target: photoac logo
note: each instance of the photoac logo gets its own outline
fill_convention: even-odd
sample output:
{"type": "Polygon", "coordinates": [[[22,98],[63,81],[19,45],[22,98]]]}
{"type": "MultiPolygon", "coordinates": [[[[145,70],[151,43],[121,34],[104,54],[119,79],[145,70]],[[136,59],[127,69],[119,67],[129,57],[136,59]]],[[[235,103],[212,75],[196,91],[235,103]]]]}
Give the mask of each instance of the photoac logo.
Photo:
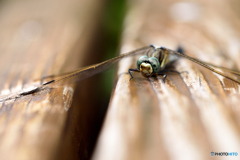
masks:
{"type": "Polygon", "coordinates": [[[236,152],[212,152],[214,151],[210,152],[210,156],[213,156],[211,157],[216,156],[238,156],[238,153],[236,152]]]}

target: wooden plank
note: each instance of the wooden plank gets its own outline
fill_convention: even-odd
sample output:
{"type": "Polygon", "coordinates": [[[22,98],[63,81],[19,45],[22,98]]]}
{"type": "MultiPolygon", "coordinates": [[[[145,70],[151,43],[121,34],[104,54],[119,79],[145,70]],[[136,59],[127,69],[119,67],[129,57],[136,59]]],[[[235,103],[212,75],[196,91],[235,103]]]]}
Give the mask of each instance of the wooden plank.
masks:
{"type": "MultiPolygon", "coordinates": [[[[40,85],[43,81],[32,81],[43,76],[62,73],[73,70],[86,63],[91,46],[98,28],[99,18],[102,12],[104,1],[78,1],[74,0],[68,1],[35,1],[23,0],[21,1],[4,1],[1,6],[0,17],[0,78],[0,84],[1,96],[5,96],[9,94],[18,92],[25,88],[31,87],[35,85],[40,85]]],[[[69,109],[70,109],[74,90],[74,85],[70,84],[55,88],[44,90],[38,93],[7,101],[0,103],[0,151],[1,159],[17,159],[22,160],[31,159],[44,159],[44,160],[56,158],[59,153],[59,149],[62,139],[69,109]]],[[[69,153],[76,151],[68,150],[69,153]]],[[[68,158],[76,157],[74,156],[68,158]]]]}
{"type": "MultiPolygon", "coordinates": [[[[186,59],[180,59],[175,65],[176,70],[180,72],[186,71],[180,75],[169,73],[166,82],[163,84],[161,76],[148,78],[143,77],[137,73],[133,73],[135,79],[129,80],[130,76],[126,73],[129,68],[135,68],[137,57],[130,57],[120,62],[116,87],[113,92],[104,125],[97,143],[93,158],[94,160],[159,159],[195,159],[199,160],[206,159],[227,159],[228,157],[224,156],[219,156],[211,157],[209,152],[229,152],[240,153],[240,130],[239,111],[240,98],[239,84],[215,74],[210,71],[199,66],[186,59]]],[[[234,68],[240,70],[239,61],[240,56],[239,11],[236,6],[239,6],[239,2],[234,0],[210,1],[203,0],[187,2],[156,0],[144,1],[140,0],[129,1],[129,10],[126,16],[121,49],[121,53],[143,46],[153,43],[172,49],[176,49],[180,45],[184,47],[187,55],[218,65],[230,68],[234,68]]],[[[238,158],[240,155],[229,157],[230,159],[238,158]]]]}

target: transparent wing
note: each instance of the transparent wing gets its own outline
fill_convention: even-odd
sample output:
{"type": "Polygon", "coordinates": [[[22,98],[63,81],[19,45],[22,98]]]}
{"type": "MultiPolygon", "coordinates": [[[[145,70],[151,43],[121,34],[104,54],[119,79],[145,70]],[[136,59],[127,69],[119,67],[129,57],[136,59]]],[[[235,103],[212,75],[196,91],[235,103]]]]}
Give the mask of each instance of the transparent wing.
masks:
{"type": "Polygon", "coordinates": [[[229,73],[231,73],[235,75],[240,76],[240,71],[235,70],[223,67],[212,64],[205,62],[204,63],[215,68],[217,68],[229,73]]]}
{"type": "Polygon", "coordinates": [[[56,76],[47,76],[43,78],[54,78],[54,80],[49,81],[40,86],[28,91],[20,92],[22,93],[17,93],[2,97],[0,97],[0,102],[1,102],[12,99],[18,98],[22,96],[34,93],[39,91],[47,87],[51,87],[57,85],[61,85],[69,83],[71,83],[85,79],[98,73],[101,72],[109,67],[115,63],[123,58],[128,56],[132,56],[138,54],[145,54],[150,47],[148,46],[147,46],[132,51],[118,56],[100,63],[96,64],[81,68],[79,70],[64,74],[56,76]]]}
{"type": "Polygon", "coordinates": [[[134,55],[139,54],[143,54],[147,52],[147,50],[151,47],[147,46],[132,51],[118,56],[108,60],[104,61],[100,63],[96,64],[81,68],[79,70],[69,73],[54,77],[54,80],[44,83],[42,87],[46,86],[47,85],[60,85],[68,83],[71,83],[85,79],[94,75],[108,68],[115,63],[125,57],[134,55]]]}
{"type": "Polygon", "coordinates": [[[225,71],[236,75],[240,75],[240,71],[233,70],[226,68],[222,67],[207,63],[191,57],[187,56],[187,55],[176,52],[176,51],[164,48],[166,51],[167,49],[168,54],[174,54],[187,59],[204,67],[220,75],[237,83],[240,84],[240,81],[233,78],[213,68],[213,67],[221,69],[225,71]]]}

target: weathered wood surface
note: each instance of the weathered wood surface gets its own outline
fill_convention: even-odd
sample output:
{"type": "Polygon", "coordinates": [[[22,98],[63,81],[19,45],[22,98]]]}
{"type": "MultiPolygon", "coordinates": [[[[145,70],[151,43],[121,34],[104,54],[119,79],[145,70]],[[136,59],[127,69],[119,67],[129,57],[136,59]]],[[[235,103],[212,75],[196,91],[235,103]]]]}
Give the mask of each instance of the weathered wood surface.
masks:
{"type": "MultiPolygon", "coordinates": [[[[210,152],[236,152],[240,155],[240,97],[239,84],[215,74],[210,71],[199,66],[186,59],[180,59],[175,65],[176,70],[180,72],[187,71],[180,75],[169,73],[166,83],[162,83],[162,77],[152,78],[145,78],[137,73],[133,73],[135,79],[129,80],[130,76],[126,73],[128,68],[135,68],[136,58],[131,57],[120,62],[116,87],[113,92],[104,125],[97,143],[93,158],[95,160],[114,160],[165,159],[170,159],[174,160],[183,159],[195,160],[220,159],[239,159],[239,155],[234,157],[218,156],[210,157],[210,152]]],[[[240,70],[240,36],[239,32],[240,26],[240,13],[238,7],[240,5],[239,1],[234,0],[212,1],[203,0],[187,2],[156,0],[129,0],[129,10],[126,16],[122,42],[122,53],[143,46],[154,43],[171,49],[175,49],[180,45],[184,47],[188,55],[213,64],[240,70]]]]}
{"type": "MultiPolygon", "coordinates": [[[[24,0],[20,1],[2,1],[0,12],[0,82],[1,96],[20,91],[24,88],[35,85],[41,85],[41,81],[31,82],[43,76],[62,73],[73,70],[84,65],[89,58],[87,54],[94,39],[98,25],[98,19],[101,14],[103,5],[103,1],[95,0],[88,1],[88,0],[79,1],[75,0],[65,1],[35,1],[24,0]]],[[[65,133],[64,128],[67,121],[67,117],[68,111],[71,105],[74,89],[74,85],[65,85],[52,90],[48,90],[32,95],[25,96],[21,98],[0,103],[0,160],[11,160],[15,159],[22,160],[35,160],[39,159],[43,160],[54,159],[58,155],[62,156],[58,158],[64,158],[63,153],[67,153],[70,159],[78,157],[73,154],[75,150],[80,151],[79,146],[73,150],[62,149],[62,152],[58,152],[61,142],[66,136],[70,136],[69,141],[74,133],[65,133]],[[60,137],[64,134],[64,137],[60,137]]],[[[76,113],[80,113],[76,112],[71,112],[73,118],[77,119],[76,113]]],[[[71,129],[72,125],[76,128],[77,124],[75,123],[67,127],[71,129]]]]}

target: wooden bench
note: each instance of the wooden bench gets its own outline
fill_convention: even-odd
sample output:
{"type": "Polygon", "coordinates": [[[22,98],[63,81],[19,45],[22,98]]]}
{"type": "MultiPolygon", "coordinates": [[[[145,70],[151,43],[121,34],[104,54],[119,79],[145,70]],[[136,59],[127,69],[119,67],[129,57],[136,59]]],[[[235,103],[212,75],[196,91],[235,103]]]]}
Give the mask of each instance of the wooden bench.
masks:
{"type": "MultiPolygon", "coordinates": [[[[104,97],[100,87],[102,83],[99,77],[95,77],[73,84],[68,84],[0,103],[0,153],[1,159],[39,160],[62,159],[92,159],[96,160],[129,159],[212,159],[210,152],[229,152],[240,153],[239,84],[218,75],[186,59],[179,59],[173,66],[182,74],[170,73],[164,84],[161,76],[146,78],[137,73],[133,73],[134,77],[130,82],[127,72],[128,68],[136,68],[137,56],[123,59],[119,63],[113,90],[108,108],[103,102],[104,97]]],[[[108,3],[104,1],[73,1],[69,2],[51,1],[26,1],[2,2],[0,16],[0,86],[1,96],[8,95],[19,91],[30,86],[39,85],[47,80],[38,79],[48,75],[55,75],[75,70],[80,67],[100,62],[105,60],[102,56],[106,43],[103,38],[104,33],[101,25],[108,3]]],[[[239,22],[238,9],[239,3],[235,1],[227,1],[215,2],[203,1],[187,2],[155,0],[143,1],[138,0],[130,1],[126,4],[128,9],[126,13],[120,46],[120,52],[124,53],[152,43],[172,49],[176,49],[180,45],[184,48],[185,54],[213,64],[239,70],[239,22]]]]}

